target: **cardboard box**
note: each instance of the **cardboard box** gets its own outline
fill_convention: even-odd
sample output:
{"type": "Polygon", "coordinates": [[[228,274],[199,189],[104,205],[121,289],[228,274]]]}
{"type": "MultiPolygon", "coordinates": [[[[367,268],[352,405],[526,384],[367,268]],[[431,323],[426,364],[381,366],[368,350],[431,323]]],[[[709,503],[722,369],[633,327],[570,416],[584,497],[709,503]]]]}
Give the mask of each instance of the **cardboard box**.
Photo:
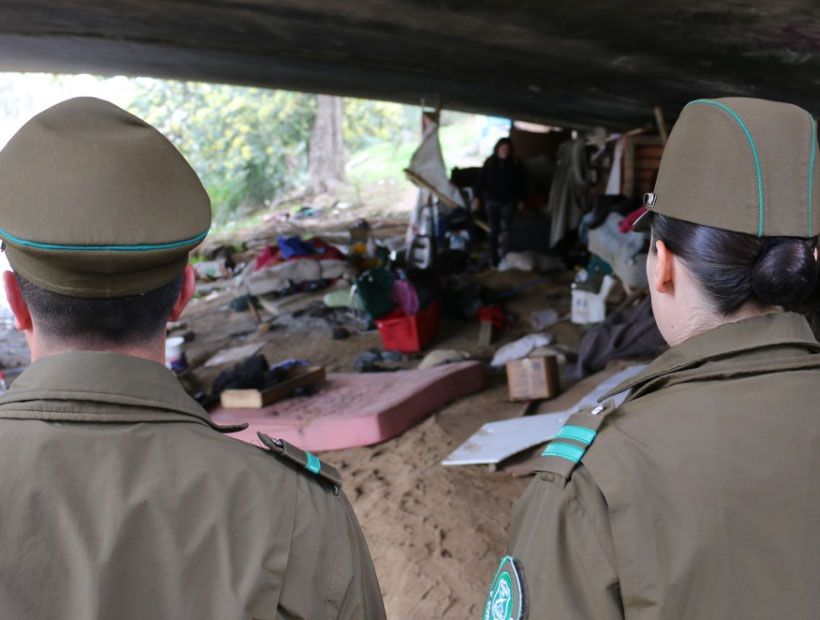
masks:
{"type": "Polygon", "coordinates": [[[557,356],[552,356],[526,358],[509,362],[506,365],[509,393],[511,400],[523,400],[546,399],[556,396],[560,392],[557,356]]]}

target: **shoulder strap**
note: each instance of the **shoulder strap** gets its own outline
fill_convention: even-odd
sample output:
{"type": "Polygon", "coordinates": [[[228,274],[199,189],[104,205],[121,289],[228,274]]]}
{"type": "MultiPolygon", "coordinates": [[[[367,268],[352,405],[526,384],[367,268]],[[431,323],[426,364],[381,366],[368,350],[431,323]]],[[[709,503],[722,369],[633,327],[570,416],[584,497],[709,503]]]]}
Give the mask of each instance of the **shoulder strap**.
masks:
{"type": "Polygon", "coordinates": [[[613,399],[605,403],[589,409],[571,415],[564,425],[547,445],[535,467],[535,471],[556,474],[567,481],[595,438],[605,418],[617,408],[613,399]]]}
{"type": "Polygon", "coordinates": [[[341,475],[334,467],[322,461],[312,453],[302,450],[291,444],[281,439],[275,439],[258,431],[258,436],[263,445],[273,454],[282,460],[293,463],[310,472],[319,478],[331,483],[336,487],[340,487],[342,483],[341,475]]]}

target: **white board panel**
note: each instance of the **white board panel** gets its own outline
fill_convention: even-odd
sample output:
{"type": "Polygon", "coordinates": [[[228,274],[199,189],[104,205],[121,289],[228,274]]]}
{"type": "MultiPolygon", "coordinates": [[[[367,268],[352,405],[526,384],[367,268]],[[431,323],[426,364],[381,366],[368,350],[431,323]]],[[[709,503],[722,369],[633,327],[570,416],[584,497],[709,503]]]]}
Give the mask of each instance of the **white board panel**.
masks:
{"type": "MultiPolygon", "coordinates": [[[[636,375],[644,369],[646,365],[632,365],[604,381],[577,402],[574,406],[567,410],[486,423],[465,442],[440,463],[446,466],[484,464],[496,464],[526,449],[547,441],[555,435],[570,415],[582,409],[597,405],[598,398],[628,379],[636,375]]],[[[613,398],[617,405],[621,404],[629,392],[622,392],[613,398]]]]}

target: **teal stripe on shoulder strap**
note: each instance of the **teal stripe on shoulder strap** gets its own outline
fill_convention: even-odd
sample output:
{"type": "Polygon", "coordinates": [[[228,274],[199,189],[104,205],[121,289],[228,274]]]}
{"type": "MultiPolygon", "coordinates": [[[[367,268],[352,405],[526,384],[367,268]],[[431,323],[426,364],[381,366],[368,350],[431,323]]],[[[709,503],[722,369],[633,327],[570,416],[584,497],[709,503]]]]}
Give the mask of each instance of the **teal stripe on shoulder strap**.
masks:
{"type": "Polygon", "coordinates": [[[719,102],[707,99],[696,99],[685,106],[701,103],[715,106],[725,111],[739,124],[746,137],[752,152],[753,156],[758,187],[759,224],[758,231],[758,236],[763,236],[764,228],[764,200],[762,176],[759,155],[753,138],[747,126],[737,113],[726,105],[719,102]]]}
{"type": "Polygon", "coordinates": [[[309,452],[305,451],[307,462],[304,469],[306,469],[314,474],[318,474],[321,470],[321,462],[318,457],[313,454],[309,452]]]}
{"type": "Polygon", "coordinates": [[[571,439],[587,445],[591,444],[597,434],[597,432],[591,429],[579,426],[571,425],[564,425],[554,437],[556,439],[571,439]]]}
{"type": "Polygon", "coordinates": [[[554,456],[566,459],[576,463],[578,463],[585,453],[587,449],[561,442],[553,442],[548,445],[546,450],[541,454],[544,456],[554,456]]]}

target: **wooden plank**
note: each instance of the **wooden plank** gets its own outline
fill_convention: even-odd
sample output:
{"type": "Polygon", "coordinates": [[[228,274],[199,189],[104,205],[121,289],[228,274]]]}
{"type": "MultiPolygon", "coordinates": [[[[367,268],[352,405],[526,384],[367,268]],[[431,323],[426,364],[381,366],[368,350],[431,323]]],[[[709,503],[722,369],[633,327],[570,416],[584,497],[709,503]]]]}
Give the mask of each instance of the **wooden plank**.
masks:
{"type": "Polygon", "coordinates": [[[622,193],[628,197],[634,197],[634,184],[635,146],[635,138],[629,136],[626,140],[625,149],[623,157],[622,193]]]}
{"type": "Polygon", "coordinates": [[[654,157],[659,159],[662,157],[664,150],[664,146],[660,145],[644,144],[638,144],[636,147],[636,156],[641,157],[654,157]]]}
{"type": "Polygon", "coordinates": [[[635,180],[638,185],[642,182],[648,182],[653,180],[658,169],[649,169],[641,168],[635,170],[635,180]]]}
{"type": "Polygon", "coordinates": [[[473,224],[477,227],[488,233],[490,232],[490,228],[488,223],[477,217],[473,217],[473,224]]]}
{"type": "Polygon", "coordinates": [[[492,322],[488,321],[481,321],[480,324],[479,336],[478,341],[478,345],[482,347],[487,347],[491,345],[493,336],[493,326],[492,322]]]}
{"type": "Polygon", "coordinates": [[[637,146],[664,146],[659,136],[653,135],[639,135],[634,137],[634,144],[637,146]]]}
{"type": "Polygon", "coordinates": [[[668,131],[666,123],[664,119],[662,108],[659,106],[655,106],[654,111],[655,117],[661,139],[662,143],[665,145],[667,141],[668,135],[668,131]]]}
{"type": "Polygon", "coordinates": [[[654,157],[640,154],[635,156],[635,167],[642,167],[646,168],[653,167],[657,168],[661,162],[661,157],[654,157]]]}
{"type": "Polygon", "coordinates": [[[316,384],[325,379],[325,368],[320,366],[312,366],[308,367],[300,367],[293,370],[292,377],[276,385],[261,391],[257,389],[233,389],[223,391],[220,396],[220,405],[226,409],[257,409],[261,408],[286,397],[298,388],[316,384]]]}
{"type": "Polygon", "coordinates": [[[406,175],[413,183],[426,189],[436,195],[442,203],[452,208],[460,208],[465,206],[456,202],[441,192],[422,177],[407,168],[404,171],[406,175]]]}

